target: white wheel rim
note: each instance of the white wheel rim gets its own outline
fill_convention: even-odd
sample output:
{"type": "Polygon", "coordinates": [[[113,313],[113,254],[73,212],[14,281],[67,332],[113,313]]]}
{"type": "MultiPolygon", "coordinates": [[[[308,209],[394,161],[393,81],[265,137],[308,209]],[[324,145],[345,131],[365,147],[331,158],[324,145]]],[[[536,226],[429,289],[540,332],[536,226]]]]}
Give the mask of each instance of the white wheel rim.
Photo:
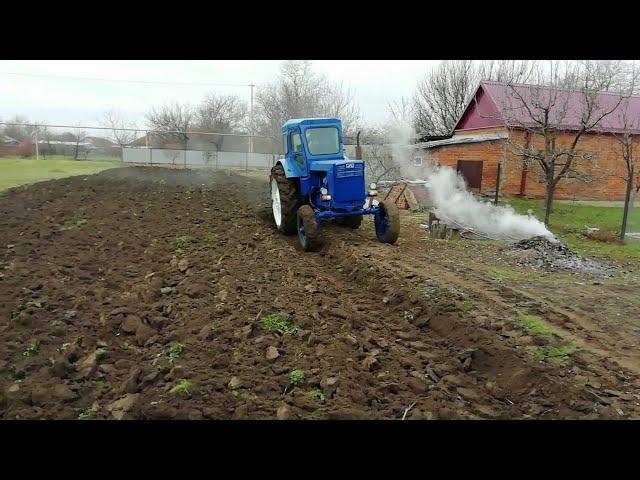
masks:
{"type": "Polygon", "coordinates": [[[278,228],[281,226],[281,207],[279,191],[278,185],[276,180],[272,178],[271,187],[272,209],[275,222],[278,228]]]}

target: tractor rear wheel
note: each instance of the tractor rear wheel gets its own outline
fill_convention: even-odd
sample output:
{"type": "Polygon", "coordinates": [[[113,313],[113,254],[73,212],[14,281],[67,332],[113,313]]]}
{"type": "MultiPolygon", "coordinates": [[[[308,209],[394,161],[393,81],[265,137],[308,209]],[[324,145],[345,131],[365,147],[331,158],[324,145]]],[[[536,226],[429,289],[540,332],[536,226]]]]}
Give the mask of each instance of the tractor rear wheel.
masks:
{"type": "Polygon", "coordinates": [[[272,204],[272,209],[274,220],[279,231],[286,235],[292,235],[296,233],[296,213],[299,205],[297,181],[294,179],[287,179],[285,175],[284,169],[281,164],[277,164],[271,169],[270,180],[270,185],[272,204]]]}
{"type": "Polygon", "coordinates": [[[316,251],[321,245],[319,227],[316,221],[315,213],[309,205],[302,205],[297,212],[297,219],[298,235],[301,246],[306,251],[316,251]]]}
{"type": "Polygon", "coordinates": [[[354,229],[358,229],[361,225],[363,218],[362,216],[353,216],[349,217],[336,218],[336,224],[343,226],[354,229]]]}
{"type": "Polygon", "coordinates": [[[396,242],[399,235],[400,223],[399,209],[395,203],[389,200],[384,200],[379,202],[380,214],[376,215],[374,220],[377,239],[381,242],[392,244],[396,242]]]}

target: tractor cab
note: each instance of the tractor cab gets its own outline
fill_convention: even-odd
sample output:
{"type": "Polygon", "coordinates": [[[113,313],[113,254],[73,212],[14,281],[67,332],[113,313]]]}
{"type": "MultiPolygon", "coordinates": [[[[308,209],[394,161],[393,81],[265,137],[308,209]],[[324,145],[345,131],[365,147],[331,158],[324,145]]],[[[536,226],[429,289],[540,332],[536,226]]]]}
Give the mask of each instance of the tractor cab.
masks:
{"type": "Polygon", "coordinates": [[[273,213],[277,228],[283,233],[292,234],[297,231],[304,250],[313,250],[319,247],[319,230],[320,220],[335,219],[336,223],[358,229],[364,215],[375,214],[376,230],[379,240],[393,244],[397,239],[399,224],[396,228],[397,210],[394,205],[387,205],[377,201],[376,186],[372,184],[367,192],[365,185],[365,165],[363,160],[350,160],[345,156],[341,120],[333,118],[290,119],[282,127],[284,156],[272,168],[270,181],[273,213]]]}
{"type": "Polygon", "coordinates": [[[344,160],[344,148],[342,134],[342,124],[340,120],[331,118],[314,118],[310,119],[293,119],[286,122],[282,127],[284,156],[290,169],[290,173],[299,176],[308,176],[310,164],[315,161],[338,160],[344,160]]]}

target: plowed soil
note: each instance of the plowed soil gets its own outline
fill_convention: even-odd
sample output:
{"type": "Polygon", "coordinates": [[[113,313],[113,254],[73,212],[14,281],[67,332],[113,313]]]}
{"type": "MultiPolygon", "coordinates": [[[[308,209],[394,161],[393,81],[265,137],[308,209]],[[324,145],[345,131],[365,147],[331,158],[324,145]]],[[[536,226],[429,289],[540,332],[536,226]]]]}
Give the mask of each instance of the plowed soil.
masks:
{"type": "Polygon", "coordinates": [[[401,419],[513,419],[640,418],[637,298],[637,278],[627,273],[605,280],[558,277],[561,287],[550,277],[528,279],[525,271],[504,279],[504,270],[487,272],[489,266],[511,267],[501,246],[467,239],[457,244],[423,240],[414,218],[404,214],[400,240],[395,246],[377,243],[370,218],[356,231],[332,225],[323,226],[324,246],[319,253],[302,253],[296,239],[276,232],[270,214],[268,184],[264,179],[199,171],[140,167],[109,170],[96,175],[67,178],[11,190],[0,196],[0,419],[401,419]],[[539,315],[558,332],[553,335],[534,335],[516,321],[520,314],[539,315]],[[262,321],[268,314],[290,319],[294,329],[282,334],[267,330],[262,321]],[[550,351],[570,344],[577,351],[554,359],[550,351]],[[292,383],[291,371],[304,371],[304,379],[292,383]]]}

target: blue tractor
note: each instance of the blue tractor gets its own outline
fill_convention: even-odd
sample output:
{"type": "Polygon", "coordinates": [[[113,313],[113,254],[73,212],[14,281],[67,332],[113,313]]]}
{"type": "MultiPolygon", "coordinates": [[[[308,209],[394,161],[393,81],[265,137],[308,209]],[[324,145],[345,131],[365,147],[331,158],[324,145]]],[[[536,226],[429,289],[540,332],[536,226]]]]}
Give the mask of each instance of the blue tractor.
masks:
{"type": "Polygon", "coordinates": [[[282,127],[284,155],[271,169],[270,186],[274,220],[279,231],[287,235],[298,234],[300,244],[305,251],[316,251],[321,245],[319,230],[321,220],[335,219],[338,224],[356,229],[361,225],[363,215],[374,215],[376,237],[382,242],[394,244],[398,238],[400,225],[398,209],[394,202],[377,200],[376,184],[371,184],[368,191],[365,186],[365,165],[363,160],[351,160],[345,157],[341,121],[333,118],[290,119],[282,127]]]}

